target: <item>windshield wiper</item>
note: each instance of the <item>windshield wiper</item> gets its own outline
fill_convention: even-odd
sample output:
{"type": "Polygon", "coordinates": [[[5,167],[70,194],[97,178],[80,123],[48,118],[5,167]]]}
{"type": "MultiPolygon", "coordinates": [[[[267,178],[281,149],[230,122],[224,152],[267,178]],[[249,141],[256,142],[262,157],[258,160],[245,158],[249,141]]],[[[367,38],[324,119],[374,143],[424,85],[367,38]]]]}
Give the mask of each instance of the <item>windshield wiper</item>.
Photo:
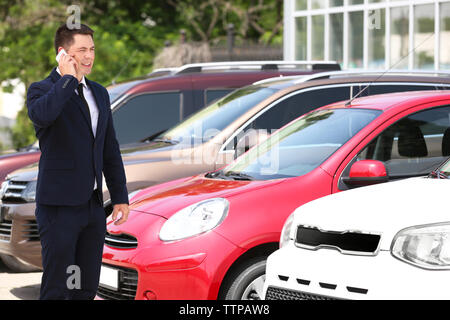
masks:
{"type": "Polygon", "coordinates": [[[208,178],[228,180],[243,180],[250,181],[255,179],[251,176],[243,173],[231,171],[229,171],[225,174],[222,169],[218,171],[210,172],[204,176],[208,178]]]}
{"type": "Polygon", "coordinates": [[[180,143],[176,140],[174,140],[166,138],[159,138],[151,140],[153,142],[162,142],[172,144],[172,145],[180,143]]]}
{"type": "Polygon", "coordinates": [[[449,178],[446,174],[439,170],[433,170],[428,176],[429,178],[444,179],[449,179],[449,178]]]}
{"type": "Polygon", "coordinates": [[[231,178],[235,180],[245,180],[249,181],[254,180],[254,177],[251,176],[247,174],[241,172],[229,171],[224,175],[231,178]]]}
{"type": "Polygon", "coordinates": [[[224,174],[223,170],[218,170],[220,171],[215,171],[207,173],[205,176],[205,177],[214,179],[219,178],[217,179],[231,180],[233,180],[232,179],[224,175],[224,174]]]}
{"type": "Polygon", "coordinates": [[[140,140],[140,142],[149,142],[161,135],[163,133],[167,131],[168,130],[164,130],[157,132],[147,137],[140,140]]]}

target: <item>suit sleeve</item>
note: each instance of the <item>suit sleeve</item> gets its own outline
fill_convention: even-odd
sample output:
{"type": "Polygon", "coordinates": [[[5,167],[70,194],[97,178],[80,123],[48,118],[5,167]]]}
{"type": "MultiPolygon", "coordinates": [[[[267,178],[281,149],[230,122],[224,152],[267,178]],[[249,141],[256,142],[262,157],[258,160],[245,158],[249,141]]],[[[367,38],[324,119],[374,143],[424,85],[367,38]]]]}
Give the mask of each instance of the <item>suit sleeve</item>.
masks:
{"type": "Polygon", "coordinates": [[[65,75],[50,87],[50,90],[46,89],[42,83],[33,83],[29,88],[27,94],[27,105],[29,117],[35,126],[40,128],[44,128],[49,126],[57,119],[64,107],[66,102],[68,101],[74,92],[78,85],[78,80],[74,77],[70,75],[65,75]]]}
{"type": "Polygon", "coordinates": [[[119,146],[114,129],[112,115],[110,108],[110,103],[108,94],[106,92],[106,98],[108,105],[108,115],[103,158],[104,159],[103,168],[105,179],[111,198],[112,204],[129,204],[127,187],[126,186],[126,177],[119,146]]]}

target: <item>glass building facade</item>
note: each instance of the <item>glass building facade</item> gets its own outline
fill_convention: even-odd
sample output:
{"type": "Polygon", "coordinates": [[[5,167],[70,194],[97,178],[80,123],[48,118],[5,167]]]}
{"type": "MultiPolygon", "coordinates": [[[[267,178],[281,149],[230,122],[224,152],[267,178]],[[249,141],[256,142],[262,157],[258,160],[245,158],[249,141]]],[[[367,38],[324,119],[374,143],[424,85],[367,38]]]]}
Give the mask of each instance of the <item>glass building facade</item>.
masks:
{"type": "Polygon", "coordinates": [[[331,60],[339,62],[344,69],[412,69],[440,70],[450,69],[450,0],[293,0],[284,0],[284,60],[331,60]]]}

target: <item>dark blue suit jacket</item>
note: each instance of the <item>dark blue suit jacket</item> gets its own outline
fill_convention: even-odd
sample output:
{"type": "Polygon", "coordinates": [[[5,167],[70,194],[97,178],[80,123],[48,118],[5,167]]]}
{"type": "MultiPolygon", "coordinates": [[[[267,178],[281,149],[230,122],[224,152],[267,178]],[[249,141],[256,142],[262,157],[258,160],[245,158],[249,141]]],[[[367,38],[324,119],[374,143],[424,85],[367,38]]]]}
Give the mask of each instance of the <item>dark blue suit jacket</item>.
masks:
{"type": "Polygon", "coordinates": [[[128,194],[126,186],[126,179],[119,147],[114,130],[108,92],[104,87],[97,83],[86,79],[86,83],[92,91],[99,110],[99,115],[95,139],[89,119],[88,111],[81,99],[75,92],[79,81],[71,75],[60,76],[55,68],[47,78],[39,82],[33,83],[28,90],[27,99],[28,115],[34,125],[42,154],[40,158],[36,195],[37,204],[56,205],[80,205],[87,202],[92,195],[95,177],[98,189],[102,191],[102,171],[110,194],[112,204],[128,203],[128,194]]]}

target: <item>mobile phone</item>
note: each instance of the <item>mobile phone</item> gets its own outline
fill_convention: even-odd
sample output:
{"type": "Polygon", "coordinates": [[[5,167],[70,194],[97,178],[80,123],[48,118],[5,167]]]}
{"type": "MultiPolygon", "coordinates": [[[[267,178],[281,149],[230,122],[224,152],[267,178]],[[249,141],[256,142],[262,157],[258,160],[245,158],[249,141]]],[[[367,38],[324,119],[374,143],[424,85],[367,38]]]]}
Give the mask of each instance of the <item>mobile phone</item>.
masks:
{"type": "Polygon", "coordinates": [[[63,48],[58,54],[56,57],[56,60],[59,64],[59,61],[62,56],[67,54],[65,50],[63,48]]]}

